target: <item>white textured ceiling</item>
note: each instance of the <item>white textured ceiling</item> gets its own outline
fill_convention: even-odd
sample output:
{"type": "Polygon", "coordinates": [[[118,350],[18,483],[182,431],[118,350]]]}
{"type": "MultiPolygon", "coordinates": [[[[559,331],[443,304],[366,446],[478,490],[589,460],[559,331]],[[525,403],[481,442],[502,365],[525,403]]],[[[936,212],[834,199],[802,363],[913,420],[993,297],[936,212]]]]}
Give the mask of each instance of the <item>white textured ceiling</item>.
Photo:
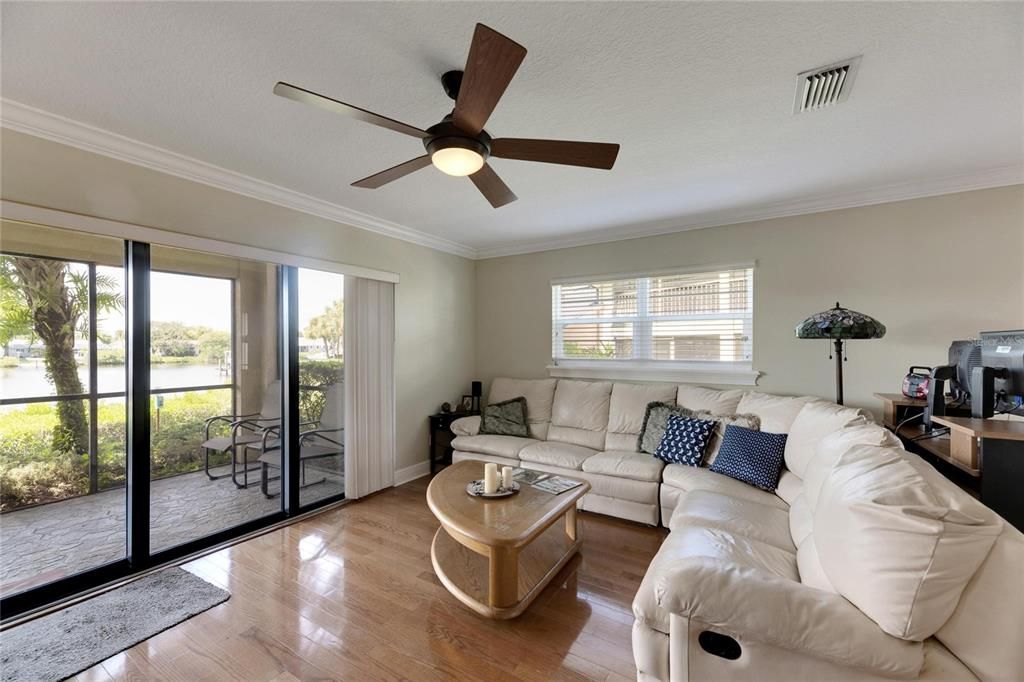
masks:
{"type": "Polygon", "coordinates": [[[824,195],[851,195],[928,179],[977,174],[1024,165],[1024,3],[367,3],[2,3],[2,97],[6,98],[484,251],[512,245],[644,231],[654,225],[692,224],[702,216],[732,215],[824,195]],[[437,121],[452,108],[437,79],[445,70],[462,67],[474,26],[479,20],[528,47],[527,58],[486,127],[493,135],[620,142],[618,165],[610,172],[497,159],[491,163],[520,200],[494,211],[467,179],[451,178],[429,167],[376,191],[349,187],[350,182],[423,153],[417,140],[274,96],[271,86],[282,79],[423,128],[437,121]],[[864,55],[849,101],[829,110],[792,115],[796,73],[858,54],[864,55]]]}

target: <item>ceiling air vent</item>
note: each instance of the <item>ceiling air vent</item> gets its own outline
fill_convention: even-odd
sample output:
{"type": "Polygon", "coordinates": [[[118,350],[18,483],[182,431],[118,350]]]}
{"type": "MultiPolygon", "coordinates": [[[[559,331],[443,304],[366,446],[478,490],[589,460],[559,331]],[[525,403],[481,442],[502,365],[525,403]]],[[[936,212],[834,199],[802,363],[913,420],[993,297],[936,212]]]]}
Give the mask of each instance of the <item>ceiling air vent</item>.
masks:
{"type": "Polygon", "coordinates": [[[844,101],[849,95],[861,58],[860,56],[800,73],[797,77],[797,86],[793,113],[819,109],[844,101]]]}

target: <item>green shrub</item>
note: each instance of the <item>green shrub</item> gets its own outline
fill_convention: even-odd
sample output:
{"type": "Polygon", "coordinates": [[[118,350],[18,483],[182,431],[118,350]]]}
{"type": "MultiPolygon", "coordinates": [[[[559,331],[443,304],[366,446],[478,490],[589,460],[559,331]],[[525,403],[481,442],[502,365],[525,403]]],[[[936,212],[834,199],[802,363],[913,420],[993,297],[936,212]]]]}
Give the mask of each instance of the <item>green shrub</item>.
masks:
{"type": "Polygon", "coordinates": [[[322,389],[343,380],[344,372],[344,361],[339,359],[329,359],[325,360],[306,360],[299,363],[299,382],[300,386],[299,407],[301,422],[318,421],[323,410],[326,396],[322,389]]]}
{"type": "MultiPolygon", "coordinates": [[[[54,403],[36,403],[0,415],[0,510],[8,510],[27,505],[84,494],[89,491],[87,453],[70,456],[55,452],[52,446],[52,430],[58,424],[54,403]]],[[[151,424],[151,476],[155,478],[198,470],[202,465],[203,424],[207,417],[231,412],[231,390],[212,390],[168,395],[163,402],[158,429],[154,397],[151,424]]],[[[123,400],[103,400],[98,407],[98,484],[100,490],[123,486],[126,480],[125,463],[125,404],[123,400]]],[[[228,463],[227,455],[211,456],[211,465],[228,463]]],[[[211,437],[226,434],[226,428],[221,426],[211,431],[211,437]]]]}

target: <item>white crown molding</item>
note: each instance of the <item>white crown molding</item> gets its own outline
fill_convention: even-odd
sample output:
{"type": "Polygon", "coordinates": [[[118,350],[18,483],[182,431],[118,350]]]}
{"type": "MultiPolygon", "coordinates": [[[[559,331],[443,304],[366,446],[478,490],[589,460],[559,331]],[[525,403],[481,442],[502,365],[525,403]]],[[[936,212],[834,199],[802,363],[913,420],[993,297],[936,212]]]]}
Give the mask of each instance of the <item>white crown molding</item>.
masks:
{"type": "Polygon", "coordinates": [[[861,191],[820,196],[811,199],[793,200],[648,223],[630,224],[568,236],[522,242],[514,242],[478,249],[392,222],[158,147],[11,100],[0,98],[0,126],[95,153],[386,236],[471,259],[487,259],[668,234],[683,231],[795,216],[1024,183],[1024,165],[1000,167],[974,173],[887,184],[861,191]]]}
{"type": "Polygon", "coordinates": [[[813,199],[785,201],[748,208],[739,208],[687,218],[628,225],[562,237],[504,244],[475,250],[477,259],[496,258],[669,234],[684,231],[723,226],[895,202],[961,192],[1024,184],[1024,165],[995,168],[974,173],[940,177],[902,183],[892,183],[861,191],[820,196],[813,199]]]}
{"type": "Polygon", "coordinates": [[[0,125],[15,131],[39,137],[168,174],[372,232],[467,258],[476,258],[476,251],[471,247],[392,222],[180,154],[8,99],[4,98],[0,100],[0,125]]]}

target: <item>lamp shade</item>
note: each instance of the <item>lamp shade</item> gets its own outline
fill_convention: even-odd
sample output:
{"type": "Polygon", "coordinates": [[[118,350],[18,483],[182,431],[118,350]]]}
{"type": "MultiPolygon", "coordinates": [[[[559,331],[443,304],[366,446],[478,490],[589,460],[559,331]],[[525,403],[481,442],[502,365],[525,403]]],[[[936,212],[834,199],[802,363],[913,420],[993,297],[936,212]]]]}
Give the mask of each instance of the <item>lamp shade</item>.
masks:
{"type": "Polygon", "coordinates": [[[812,315],[800,323],[795,330],[798,338],[807,339],[874,339],[881,338],[885,335],[886,329],[882,323],[871,317],[862,313],[841,307],[837,301],[834,308],[812,315]]]}

